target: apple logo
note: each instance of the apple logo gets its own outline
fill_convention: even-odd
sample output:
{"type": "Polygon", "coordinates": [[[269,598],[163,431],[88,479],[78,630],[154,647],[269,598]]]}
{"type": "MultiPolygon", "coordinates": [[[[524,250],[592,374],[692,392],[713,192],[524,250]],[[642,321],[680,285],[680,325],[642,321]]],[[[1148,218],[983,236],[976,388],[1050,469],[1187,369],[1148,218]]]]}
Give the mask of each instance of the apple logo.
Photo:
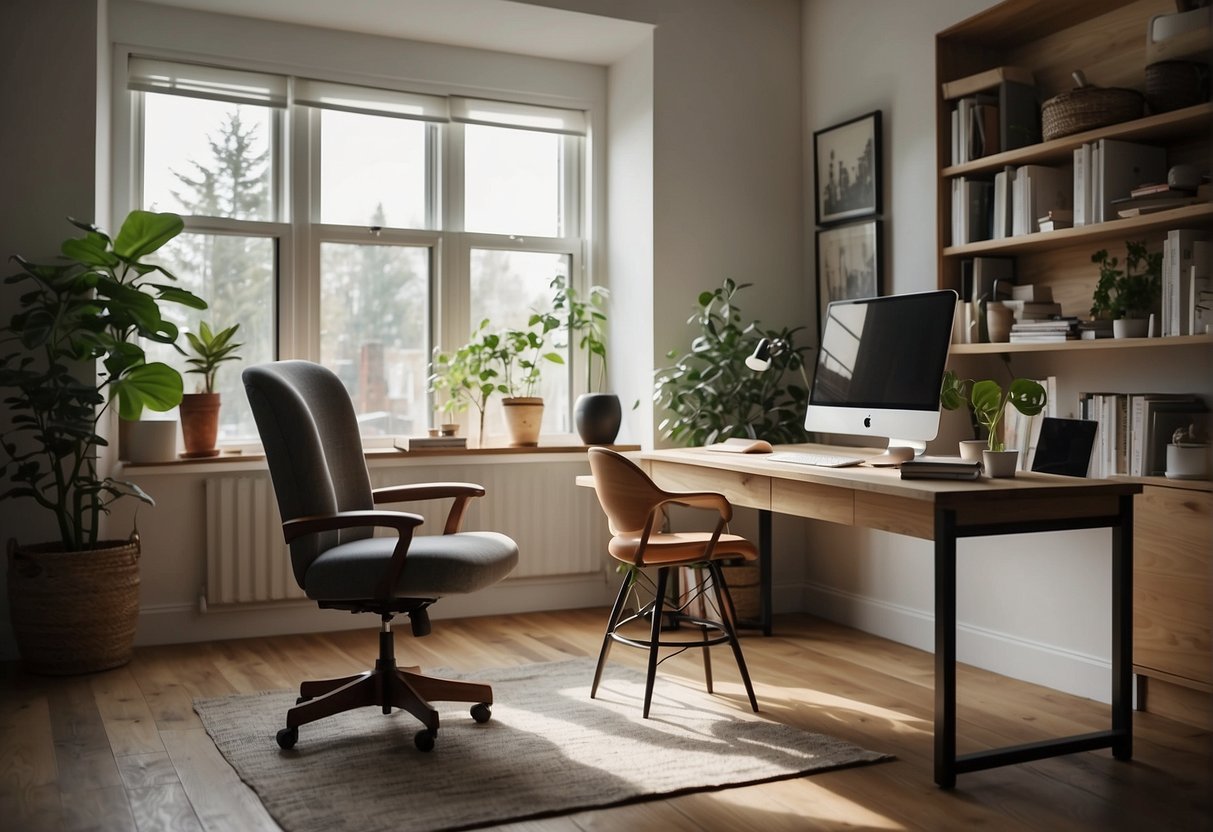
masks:
{"type": "Polygon", "coordinates": [[[871,417],[867,416],[864,420],[864,428],[871,428],[871,417]]]}

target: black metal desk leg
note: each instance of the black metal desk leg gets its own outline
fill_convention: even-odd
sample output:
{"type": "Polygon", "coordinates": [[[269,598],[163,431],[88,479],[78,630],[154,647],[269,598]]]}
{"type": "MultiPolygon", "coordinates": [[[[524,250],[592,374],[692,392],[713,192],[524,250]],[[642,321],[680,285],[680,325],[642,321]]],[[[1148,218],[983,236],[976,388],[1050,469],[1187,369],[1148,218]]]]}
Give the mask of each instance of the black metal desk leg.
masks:
{"type": "Polygon", "coordinates": [[[759,509],[758,517],[759,521],[760,606],[760,624],[764,636],[770,636],[772,632],[772,621],[773,617],[772,602],[772,511],[765,509],[759,509]]]}
{"type": "Polygon", "coordinates": [[[949,789],[955,786],[956,775],[956,519],[954,510],[937,509],[934,524],[935,661],[934,778],[938,786],[949,789]]]}
{"type": "Polygon", "coordinates": [[[1119,524],[1112,528],[1112,726],[1115,736],[1112,746],[1114,758],[1128,761],[1132,756],[1132,644],[1133,576],[1133,496],[1127,495],[1119,497],[1119,524]]]}

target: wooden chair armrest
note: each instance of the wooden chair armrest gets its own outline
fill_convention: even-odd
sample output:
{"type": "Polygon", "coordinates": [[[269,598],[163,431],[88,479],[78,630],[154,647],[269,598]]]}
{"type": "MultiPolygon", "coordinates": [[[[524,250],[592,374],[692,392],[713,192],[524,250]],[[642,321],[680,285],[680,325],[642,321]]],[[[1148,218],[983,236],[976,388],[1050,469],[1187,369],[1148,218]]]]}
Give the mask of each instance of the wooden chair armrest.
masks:
{"type": "Polygon", "coordinates": [[[282,525],[285,540],[288,544],[302,535],[349,528],[366,527],[381,527],[392,528],[403,534],[408,533],[411,538],[412,529],[424,522],[424,518],[417,514],[402,512],[368,510],[366,511],[349,511],[333,514],[307,516],[284,521],[282,525]]]}
{"type": "Polygon", "coordinates": [[[723,495],[715,492],[667,492],[664,502],[699,508],[716,510],[725,522],[731,521],[732,505],[723,495]]]}
{"type": "Polygon", "coordinates": [[[453,534],[459,532],[470,497],[482,497],[485,493],[484,487],[478,484],[457,482],[437,482],[383,487],[372,490],[373,501],[377,504],[384,503],[449,498],[454,498],[443,529],[443,534],[453,534]]]}
{"type": "Polygon", "coordinates": [[[393,597],[395,587],[402,571],[415,528],[424,522],[424,518],[413,513],[374,510],[358,510],[326,515],[316,515],[292,519],[283,523],[283,532],[287,543],[305,534],[359,527],[383,527],[395,529],[399,536],[392,555],[375,590],[375,599],[388,600],[393,597]]]}

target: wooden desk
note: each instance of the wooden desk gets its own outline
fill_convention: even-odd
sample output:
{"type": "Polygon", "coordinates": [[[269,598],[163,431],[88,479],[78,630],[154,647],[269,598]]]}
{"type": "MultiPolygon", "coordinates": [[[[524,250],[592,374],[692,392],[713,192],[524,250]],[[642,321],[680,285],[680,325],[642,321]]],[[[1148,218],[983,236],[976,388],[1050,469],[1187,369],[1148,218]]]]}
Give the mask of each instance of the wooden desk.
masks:
{"type": "Polygon", "coordinates": [[[934,542],[935,650],[935,782],[943,788],[952,788],[957,774],[1109,746],[1117,759],[1128,760],[1132,755],[1131,694],[1132,647],[1133,495],[1141,491],[1140,483],[1072,478],[1021,472],[1016,478],[967,482],[936,480],[902,480],[896,469],[863,467],[830,469],[767,461],[764,456],[714,452],[701,449],[645,451],[636,459],[661,487],[673,490],[708,490],[720,492],[736,505],[759,509],[764,628],[770,632],[771,512],[893,532],[934,542]],[[956,755],[956,545],[959,538],[1104,527],[1112,530],[1112,730],[960,755],[956,755]]]}

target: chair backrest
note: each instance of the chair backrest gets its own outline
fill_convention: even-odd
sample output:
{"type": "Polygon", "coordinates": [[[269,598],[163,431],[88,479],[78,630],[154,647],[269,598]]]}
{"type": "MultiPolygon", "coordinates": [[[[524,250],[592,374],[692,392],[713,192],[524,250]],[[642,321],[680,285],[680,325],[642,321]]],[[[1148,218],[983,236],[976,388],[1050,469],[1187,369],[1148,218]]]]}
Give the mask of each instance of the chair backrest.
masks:
{"type": "Polygon", "coordinates": [[[591,447],[589,451],[589,461],[599,501],[607,517],[612,534],[638,533],[643,530],[653,506],[663,499],[666,495],[638,466],[617,452],[602,447],[591,447]]]}
{"type": "MultiPolygon", "coordinates": [[[[310,362],[294,360],[255,365],[244,369],[242,378],[265,452],[281,516],[284,521],[304,516],[373,508],[373,498],[355,413],[346,388],[329,369],[310,362]]],[[[301,583],[309,566],[320,553],[339,543],[370,536],[371,529],[354,529],[303,536],[290,544],[294,577],[301,583]]]]}

